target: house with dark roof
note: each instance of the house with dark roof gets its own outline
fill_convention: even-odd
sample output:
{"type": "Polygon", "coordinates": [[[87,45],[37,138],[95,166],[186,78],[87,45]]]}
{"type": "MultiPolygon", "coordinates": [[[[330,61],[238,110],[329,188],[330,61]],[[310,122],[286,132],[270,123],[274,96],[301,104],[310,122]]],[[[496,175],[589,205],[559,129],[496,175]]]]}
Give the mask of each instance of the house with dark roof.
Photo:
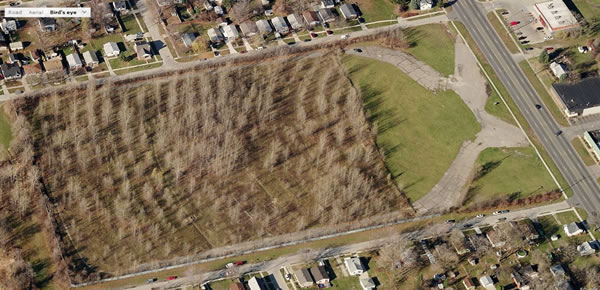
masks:
{"type": "Polygon", "coordinates": [[[302,14],[304,20],[308,26],[314,26],[319,25],[320,21],[320,19],[318,15],[315,11],[306,11],[302,14]]]}
{"type": "Polygon", "coordinates": [[[336,20],[336,16],[333,9],[327,8],[322,8],[318,10],[318,13],[322,22],[326,22],[325,23],[334,21],[336,20]]]}
{"type": "Polygon", "coordinates": [[[150,44],[144,41],[142,42],[136,42],[134,45],[134,51],[135,49],[137,55],[137,59],[143,60],[152,58],[152,50],[150,44]]]}
{"type": "Polygon", "coordinates": [[[561,100],[561,106],[565,113],[568,117],[585,116],[600,113],[600,77],[594,77],[592,78],[587,78],[582,81],[573,84],[565,83],[556,83],[552,85],[552,93],[561,100]]]}
{"type": "Polygon", "coordinates": [[[125,1],[114,1],[116,2],[112,2],[113,9],[116,11],[120,12],[127,11],[127,2],[125,1]]]}
{"type": "Polygon", "coordinates": [[[18,79],[22,77],[22,72],[21,68],[18,64],[14,63],[4,63],[0,65],[0,68],[4,77],[4,79],[9,80],[14,79],[18,79]]]}
{"type": "Polygon", "coordinates": [[[294,273],[294,274],[298,283],[301,287],[309,287],[313,285],[314,283],[312,276],[308,269],[304,268],[301,269],[297,270],[294,273]]]}
{"type": "Polygon", "coordinates": [[[359,16],[358,12],[355,8],[353,4],[344,4],[340,6],[340,10],[343,16],[346,20],[354,19],[358,17],[359,16]]]}
{"type": "Polygon", "coordinates": [[[330,279],[328,274],[324,266],[320,266],[316,265],[318,266],[314,266],[310,269],[310,273],[311,273],[314,280],[317,284],[327,285],[329,283],[330,279]]]}
{"type": "Polygon", "coordinates": [[[492,246],[492,247],[499,248],[497,247],[502,247],[506,244],[506,240],[504,236],[500,230],[492,229],[493,230],[489,230],[486,234],[487,239],[489,240],[492,246]]]}
{"type": "Polygon", "coordinates": [[[243,35],[247,37],[251,37],[255,35],[259,32],[259,29],[255,22],[250,20],[249,20],[242,22],[239,26],[241,31],[243,35]]]}
{"type": "Polygon", "coordinates": [[[50,32],[56,30],[56,20],[53,18],[38,18],[40,29],[45,32],[50,32]]]}

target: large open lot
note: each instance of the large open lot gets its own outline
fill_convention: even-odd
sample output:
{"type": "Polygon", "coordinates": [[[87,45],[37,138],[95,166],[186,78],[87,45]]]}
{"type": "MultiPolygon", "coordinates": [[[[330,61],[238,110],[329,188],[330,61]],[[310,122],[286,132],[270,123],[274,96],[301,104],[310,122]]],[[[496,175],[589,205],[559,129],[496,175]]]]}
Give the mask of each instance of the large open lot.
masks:
{"type": "Polygon", "coordinates": [[[436,70],[446,76],[454,73],[455,66],[454,63],[455,58],[454,47],[454,39],[453,30],[449,29],[446,25],[436,24],[429,24],[408,29],[406,33],[410,46],[406,51],[417,58],[428,64],[436,70]]]}
{"type": "Polygon", "coordinates": [[[385,152],[387,165],[400,189],[404,191],[411,201],[415,201],[431,190],[446,171],[456,156],[463,141],[473,139],[480,128],[474,116],[457,94],[450,90],[438,92],[434,94],[421,86],[392,65],[357,56],[346,56],[343,60],[355,85],[360,87],[370,119],[377,127],[377,143],[385,152]]]}
{"type": "Polygon", "coordinates": [[[45,189],[56,202],[62,228],[69,232],[70,238],[63,246],[80,271],[73,282],[135,270],[136,266],[151,267],[151,263],[199,253],[215,248],[325,226],[328,231],[354,226],[349,223],[395,212],[395,218],[413,213],[405,196],[387,177],[388,173],[376,148],[374,136],[363,111],[363,101],[348,79],[338,59],[332,55],[271,62],[250,67],[225,68],[167,80],[143,82],[130,86],[109,85],[18,102],[17,106],[33,125],[32,136],[45,189]]]}

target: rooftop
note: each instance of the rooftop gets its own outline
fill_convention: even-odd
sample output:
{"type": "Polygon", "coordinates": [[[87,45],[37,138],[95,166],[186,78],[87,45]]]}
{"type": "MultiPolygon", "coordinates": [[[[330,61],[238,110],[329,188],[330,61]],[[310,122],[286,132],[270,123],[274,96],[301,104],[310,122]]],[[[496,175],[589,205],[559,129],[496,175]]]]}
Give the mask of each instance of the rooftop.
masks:
{"type": "Polygon", "coordinates": [[[563,83],[557,83],[552,85],[554,90],[560,98],[569,111],[573,112],[582,113],[584,109],[595,107],[600,105],[600,77],[595,77],[593,78],[588,78],[575,84],[563,83]]]}
{"type": "Polygon", "coordinates": [[[574,27],[579,25],[577,21],[565,3],[561,0],[554,0],[535,4],[536,9],[540,13],[543,20],[549,27],[553,31],[574,27]]]}

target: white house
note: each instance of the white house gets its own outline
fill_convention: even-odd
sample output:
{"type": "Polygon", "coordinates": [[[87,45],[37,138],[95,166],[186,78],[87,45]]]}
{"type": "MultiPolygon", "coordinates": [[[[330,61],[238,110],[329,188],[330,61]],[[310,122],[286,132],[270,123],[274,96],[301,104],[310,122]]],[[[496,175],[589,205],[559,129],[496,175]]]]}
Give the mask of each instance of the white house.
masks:
{"type": "Polygon", "coordinates": [[[593,254],[596,252],[595,246],[592,244],[595,242],[591,242],[587,241],[582,244],[577,246],[577,249],[581,256],[585,256],[593,254]]]}
{"type": "Polygon", "coordinates": [[[239,33],[235,25],[236,24],[230,24],[228,25],[223,27],[223,35],[227,38],[232,40],[233,39],[237,39],[235,38],[239,37],[239,33]]]}
{"type": "MultiPolygon", "coordinates": [[[[420,0],[419,3],[419,9],[422,10],[427,10],[432,8],[433,6],[433,0],[420,0]]],[[[442,0],[437,0],[440,1],[442,0]]]]}
{"type": "Polygon", "coordinates": [[[66,59],[69,65],[70,70],[76,70],[82,67],[83,65],[81,59],[77,53],[73,53],[66,56],[66,59]]]}
{"type": "Polygon", "coordinates": [[[360,284],[364,290],[368,290],[375,289],[376,286],[374,282],[371,278],[362,278],[359,280],[360,284]]]}
{"type": "Polygon", "coordinates": [[[565,69],[564,65],[561,64],[556,62],[552,62],[550,65],[550,68],[555,76],[560,79],[562,76],[567,74],[565,70],[565,69]]]}
{"type": "Polygon", "coordinates": [[[91,51],[86,51],[83,53],[83,57],[85,62],[87,66],[94,66],[99,64],[99,62],[95,52],[91,51]]]}
{"type": "Polygon", "coordinates": [[[335,3],[334,0],[321,0],[321,8],[333,8],[335,7],[335,3]]]}
{"type": "Polygon", "coordinates": [[[103,45],[105,57],[106,56],[109,57],[114,57],[119,55],[120,54],[120,50],[117,44],[118,43],[112,42],[108,42],[103,45]]]}
{"type": "Polygon", "coordinates": [[[261,278],[252,277],[248,282],[248,288],[251,290],[265,290],[269,289],[264,285],[264,283],[261,278]]]}
{"type": "Polygon", "coordinates": [[[219,42],[223,41],[224,38],[222,33],[221,33],[220,29],[218,29],[212,28],[208,30],[207,33],[209,37],[210,41],[215,42],[219,42]]]}
{"type": "Polygon", "coordinates": [[[275,30],[276,31],[281,34],[285,34],[289,33],[289,27],[286,23],[283,17],[279,16],[271,19],[271,21],[275,30]]]}
{"type": "Polygon", "coordinates": [[[573,236],[581,234],[584,232],[579,226],[576,222],[571,222],[573,223],[563,225],[564,230],[568,237],[573,236]]]}
{"type": "Polygon", "coordinates": [[[357,11],[356,10],[353,5],[349,4],[344,4],[340,6],[340,11],[345,19],[348,20],[357,18],[359,16],[357,11]]]}
{"type": "Polygon", "coordinates": [[[268,34],[272,32],[273,31],[271,26],[267,20],[262,19],[257,21],[256,20],[256,24],[261,34],[268,34]]]}
{"type": "Polygon", "coordinates": [[[224,11],[223,10],[220,6],[215,6],[214,9],[215,13],[219,16],[223,15],[224,11]]]}
{"type": "Polygon", "coordinates": [[[294,14],[289,14],[287,17],[287,19],[293,29],[300,29],[304,26],[302,25],[303,21],[302,19],[298,14],[292,13],[294,14]]]}
{"type": "Polygon", "coordinates": [[[24,48],[23,43],[21,42],[12,42],[8,44],[11,51],[23,50],[24,48]]]}
{"type": "Polygon", "coordinates": [[[492,279],[489,275],[486,275],[479,278],[481,286],[485,288],[486,289],[495,290],[496,288],[492,279]]]}
{"type": "Polygon", "coordinates": [[[352,275],[358,275],[362,274],[365,270],[360,260],[360,258],[356,257],[348,257],[343,260],[345,264],[349,274],[352,275]]]}

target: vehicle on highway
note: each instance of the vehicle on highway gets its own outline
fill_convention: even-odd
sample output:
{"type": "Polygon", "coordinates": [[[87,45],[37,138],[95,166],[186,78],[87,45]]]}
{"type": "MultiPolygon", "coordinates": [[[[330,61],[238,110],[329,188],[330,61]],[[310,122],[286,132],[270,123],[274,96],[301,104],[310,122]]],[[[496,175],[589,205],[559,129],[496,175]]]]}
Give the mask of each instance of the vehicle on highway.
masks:
{"type": "Polygon", "coordinates": [[[147,279],[146,283],[149,283],[147,284],[152,283],[158,281],[158,278],[149,278],[151,279],[147,279]]]}
{"type": "Polygon", "coordinates": [[[504,214],[510,212],[510,210],[503,210],[499,212],[502,214],[504,214]]]}
{"type": "Polygon", "coordinates": [[[562,134],[562,130],[559,130],[555,132],[556,137],[557,136],[560,136],[562,134]]]}
{"type": "Polygon", "coordinates": [[[529,41],[527,40],[522,40],[524,41],[519,42],[524,45],[525,44],[529,43],[529,41]]]}
{"type": "Polygon", "coordinates": [[[522,35],[524,33],[522,32],[517,32],[516,35],[522,35]]]}
{"type": "Polygon", "coordinates": [[[177,276],[170,276],[166,279],[169,281],[174,280],[178,278],[177,276]]]}
{"type": "Polygon", "coordinates": [[[469,228],[473,226],[473,224],[467,223],[468,224],[464,224],[463,227],[464,228],[469,228]]]}
{"type": "Polygon", "coordinates": [[[326,30],[326,32],[328,35],[332,35],[333,33],[334,32],[330,30],[326,30]]]}
{"type": "Polygon", "coordinates": [[[457,221],[454,219],[450,219],[445,222],[447,223],[454,223],[457,221]]]}
{"type": "Polygon", "coordinates": [[[519,24],[521,22],[517,21],[511,21],[510,24],[510,26],[514,26],[519,24]]]}
{"type": "Polygon", "coordinates": [[[482,218],[486,216],[483,214],[479,214],[475,217],[478,218],[482,218]]]}
{"type": "Polygon", "coordinates": [[[498,221],[504,221],[508,219],[505,217],[501,218],[499,218],[498,221]]]}
{"type": "Polygon", "coordinates": [[[541,109],[541,105],[539,104],[535,104],[535,108],[539,110],[541,109]]]}
{"type": "Polygon", "coordinates": [[[220,56],[220,53],[217,51],[213,51],[214,56],[216,57],[220,56]]]}

